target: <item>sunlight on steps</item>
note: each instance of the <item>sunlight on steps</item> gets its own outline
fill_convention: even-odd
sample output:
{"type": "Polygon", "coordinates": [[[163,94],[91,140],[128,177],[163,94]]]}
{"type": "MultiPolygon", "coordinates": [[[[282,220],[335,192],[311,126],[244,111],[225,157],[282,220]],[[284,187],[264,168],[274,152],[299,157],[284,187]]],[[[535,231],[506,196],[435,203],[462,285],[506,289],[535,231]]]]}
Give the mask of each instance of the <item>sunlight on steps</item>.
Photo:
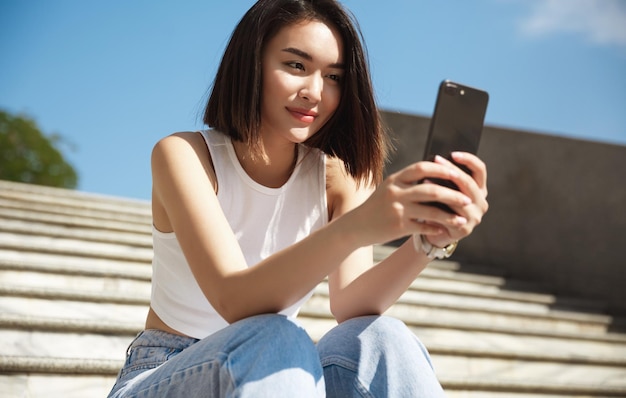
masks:
{"type": "MultiPolygon", "coordinates": [[[[0,181],[0,392],[7,397],[105,397],[112,386],[129,343],[142,326],[149,302],[151,269],[150,207],[148,202],[0,181]]],[[[422,340],[431,352],[437,373],[449,397],[626,397],[626,334],[613,333],[611,327],[617,320],[602,312],[603,303],[577,298],[558,297],[536,288],[528,281],[510,281],[498,275],[472,272],[452,261],[438,262],[430,265],[388,313],[403,320],[422,340]]],[[[336,324],[329,313],[327,283],[323,281],[302,309],[299,319],[315,341],[336,324]]],[[[392,251],[392,247],[375,247],[376,260],[380,260],[392,251]]]]}

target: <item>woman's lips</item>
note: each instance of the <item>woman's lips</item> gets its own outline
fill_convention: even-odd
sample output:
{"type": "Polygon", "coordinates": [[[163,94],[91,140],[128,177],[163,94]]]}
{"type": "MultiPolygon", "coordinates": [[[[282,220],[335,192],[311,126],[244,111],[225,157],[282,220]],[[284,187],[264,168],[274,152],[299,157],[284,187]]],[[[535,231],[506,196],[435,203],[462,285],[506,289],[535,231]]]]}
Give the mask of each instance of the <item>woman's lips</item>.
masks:
{"type": "Polygon", "coordinates": [[[287,109],[293,117],[302,122],[307,123],[312,123],[318,115],[316,112],[310,110],[298,108],[287,108],[287,109]]]}

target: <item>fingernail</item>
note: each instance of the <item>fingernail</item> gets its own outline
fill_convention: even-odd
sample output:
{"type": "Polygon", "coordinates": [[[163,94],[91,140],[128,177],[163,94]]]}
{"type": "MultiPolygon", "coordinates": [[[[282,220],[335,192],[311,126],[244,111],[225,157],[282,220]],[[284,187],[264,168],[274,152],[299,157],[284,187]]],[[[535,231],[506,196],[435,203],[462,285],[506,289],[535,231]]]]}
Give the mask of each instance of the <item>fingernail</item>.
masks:
{"type": "Polygon", "coordinates": [[[467,219],[463,217],[459,216],[458,215],[455,219],[455,223],[458,225],[465,225],[467,223],[467,219]]]}
{"type": "Polygon", "coordinates": [[[452,152],[452,156],[457,159],[460,159],[464,157],[463,153],[461,152],[452,152]]]}
{"type": "Polygon", "coordinates": [[[465,205],[467,205],[471,203],[471,199],[469,197],[465,196],[464,196],[462,200],[462,203],[465,205]]]}
{"type": "Polygon", "coordinates": [[[445,163],[447,160],[441,156],[440,155],[436,155],[435,157],[435,161],[441,163],[445,163]]]}

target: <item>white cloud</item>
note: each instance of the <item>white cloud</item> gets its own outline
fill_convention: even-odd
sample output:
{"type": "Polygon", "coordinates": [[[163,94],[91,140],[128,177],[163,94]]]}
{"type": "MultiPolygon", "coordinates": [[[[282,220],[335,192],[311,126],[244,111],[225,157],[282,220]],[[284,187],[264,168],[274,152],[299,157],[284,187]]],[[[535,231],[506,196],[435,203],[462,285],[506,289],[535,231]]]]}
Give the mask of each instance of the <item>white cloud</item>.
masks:
{"type": "Polygon", "coordinates": [[[521,21],[520,27],[523,34],[532,37],[540,37],[551,34],[566,33],[572,33],[581,35],[591,43],[603,45],[616,45],[626,47],[626,1],[620,0],[539,0],[531,3],[531,14],[521,21]]]}

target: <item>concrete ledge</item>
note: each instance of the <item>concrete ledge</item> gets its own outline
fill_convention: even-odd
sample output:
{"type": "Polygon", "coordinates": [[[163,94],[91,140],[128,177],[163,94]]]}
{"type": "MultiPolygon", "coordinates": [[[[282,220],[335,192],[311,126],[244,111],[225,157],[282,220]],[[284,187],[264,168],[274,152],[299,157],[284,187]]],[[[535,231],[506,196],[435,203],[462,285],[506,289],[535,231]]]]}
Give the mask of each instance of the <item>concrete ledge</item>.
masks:
{"type": "MultiPolygon", "coordinates": [[[[626,185],[623,180],[626,167],[626,147],[525,132],[485,125],[479,153],[489,168],[489,193],[490,209],[479,228],[459,246],[453,258],[468,264],[479,264],[503,270],[507,276],[538,281],[558,294],[577,295],[606,301],[611,312],[626,315],[626,289],[622,288],[626,276],[626,269],[621,248],[626,247],[626,185]]],[[[430,118],[392,112],[383,112],[385,121],[402,143],[387,170],[388,174],[422,158],[430,118]]]]}

